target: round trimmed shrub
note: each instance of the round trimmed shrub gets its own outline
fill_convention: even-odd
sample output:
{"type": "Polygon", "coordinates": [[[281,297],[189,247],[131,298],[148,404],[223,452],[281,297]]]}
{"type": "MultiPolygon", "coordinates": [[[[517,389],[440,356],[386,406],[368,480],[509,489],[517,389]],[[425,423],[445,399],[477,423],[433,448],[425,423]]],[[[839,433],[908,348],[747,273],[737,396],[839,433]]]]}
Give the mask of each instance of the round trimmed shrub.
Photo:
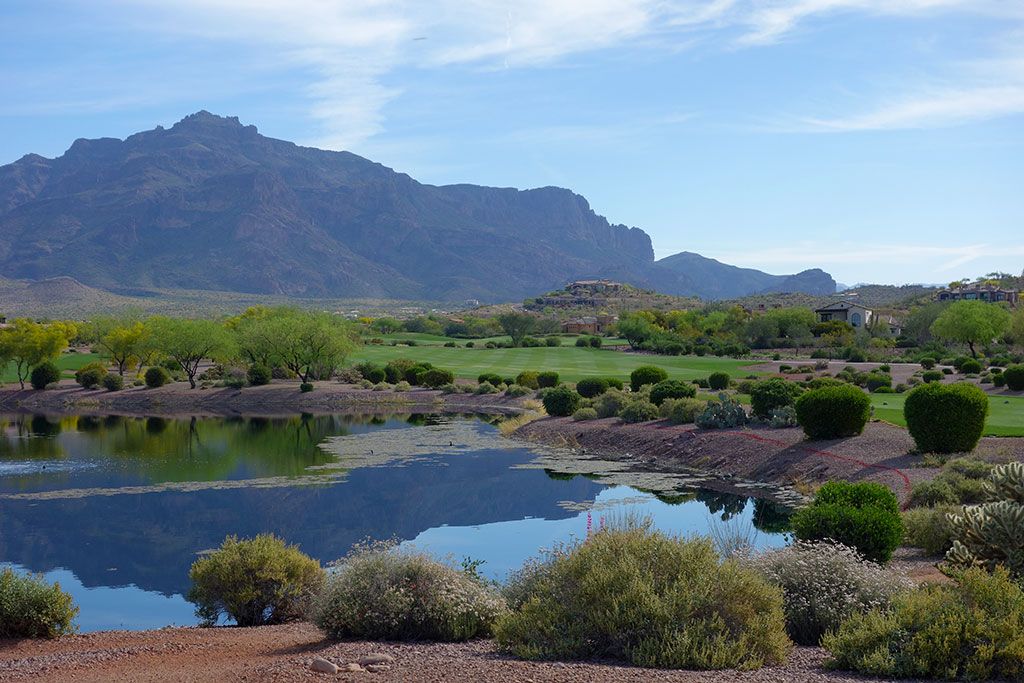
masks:
{"type": "Polygon", "coordinates": [[[311,616],[313,622],[332,639],[350,638],[396,641],[462,641],[490,635],[495,620],[507,611],[505,601],[470,569],[458,570],[423,553],[400,549],[390,544],[357,545],[331,574],[314,602],[311,616]]]}
{"type": "Polygon", "coordinates": [[[2,568],[0,572],[0,639],[15,638],[54,638],[75,632],[73,620],[80,610],[74,605],[72,596],[61,590],[59,583],[49,584],[40,576],[19,573],[10,568],[2,568]]]}
{"type": "Polygon", "coordinates": [[[605,377],[604,379],[607,383],[609,388],[620,390],[623,390],[624,386],[624,382],[620,379],[616,377],[605,377]]]}
{"type": "Polygon", "coordinates": [[[121,375],[111,373],[104,376],[102,382],[103,387],[108,391],[118,391],[122,390],[124,385],[123,378],[121,375]]]}
{"type": "MultiPolygon", "coordinates": [[[[300,383],[300,392],[304,393],[308,393],[313,391],[315,387],[312,383],[306,382],[300,383]]],[[[375,384],[375,388],[381,386],[380,384],[376,385],[375,384]]]]}
{"type": "Polygon", "coordinates": [[[666,419],[672,424],[687,424],[694,423],[697,416],[705,410],[707,402],[693,398],[683,398],[681,399],[666,399],[659,408],[659,414],[666,419]]]}
{"type": "Polygon", "coordinates": [[[542,400],[545,410],[549,415],[556,416],[570,416],[578,409],[582,400],[581,396],[574,390],[564,385],[548,389],[542,400]]]}
{"type": "MultiPolygon", "coordinates": [[[[254,364],[249,367],[246,373],[249,384],[253,386],[260,386],[270,384],[272,377],[270,368],[264,365],[254,364]]],[[[374,368],[383,379],[384,374],[382,368],[374,368]]]]}
{"type": "Polygon", "coordinates": [[[535,390],[540,388],[539,379],[540,372],[534,371],[522,371],[516,377],[514,383],[517,384],[528,387],[535,390]]]}
{"type": "Polygon", "coordinates": [[[1006,368],[1002,374],[1006,387],[1012,391],[1020,391],[1024,390],[1024,365],[1015,365],[1006,368]]]}
{"type": "Polygon", "coordinates": [[[942,384],[930,383],[919,386],[908,393],[904,406],[904,415],[908,429],[920,452],[931,453],[952,453],[972,451],[980,440],[989,410],[989,402],[986,393],[978,387],[969,383],[942,384]]]}
{"type": "Polygon", "coordinates": [[[657,406],[652,402],[637,400],[633,400],[620,412],[620,418],[627,423],[637,423],[650,421],[659,419],[660,415],[657,406]]]}
{"type": "Polygon", "coordinates": [[[979,374],[982,370],[982,366],[980,362],[974,359],[967,359],[961,363],[957,369],[962,374],[979,374]]]}
{"type": "Polygon", "coordinates": [[[690,398],[696,397],[696,387],[694,384],[680,380],[663,380],[654,385],[650,393],[650,401],[656,406],[660,406],[665,399],[690,398]]]}
{"type": "Polygon", "coordinates": [[[869,373],[864,382],[864,386],[872,393],[887,389],[891,390],[892,386],[892,379],[890,375],[882,373],[869,373]]]}
{"type": "Polygon", "coordinates": [[[603,394],[610,388],[607,380],[603,378],[585,378],[576,383],[576,391],[585,398],[591,398],[603,394]]]}
{"type": "Polygon", "coordinates": [[[802,391],[801,387],[793,382],[780,378],[771,378],[754,383],[750,390],[752,412],[757,417],[764,419],[769,419],[773,410],[786,406],[793,405],[795,399],[802,391]]]}
{"type": "Polygon", "coordinates": [[[656,384],[669,378],[667,371],[660,367],[647,365],[638,367],[631,372],[630,379],[631,387],[633,391],[639,391],[642,386],[649,384],[656,384]]]}
{"type": "Polygon", "coordinates": [[[144,379],[145,385],[149,388],[157,388],[163,386],[168,383],[171,379],[170,375],[166,369],[160,366],[154,366],[147,369],[144,375],[144,379]]]}
{"type": "Polygon", "coordinates": [[[594,407],[600,418],[617,417],[630,401],[629,395],[617,390],[610,390],[595,398],[594,402],[594,407]]]}
{"type": "Polygon", "coordinates": [[[597,419],[598,417],[597,411],[591,407],[583,407],[575,411],[572,416],[574,421],[587,421],[597,419]]]}
{"type": "Polygon", "coordinates": [[[707,377],[709,389],[718,391],[723,390],[728,388],[731,379],[729,374],[724,372],[714,372],[707,377]]]}
{"type": "Polygon", "coordinates": [[[47,361],[40,364],[33,368],[30,374],[30,383],[33,388],[37,390],[43,390],[49,385],[58,382],[61,377],[60,370],[52,363],[47,361]]]}
{"type": "Polygon", "coordinates": [[[886,486],[870,482],[854,483],[834,481],[825,484],[819,489],[812,504],[797,511],[791,521],[795,537],[805,541],[830,540],[855,549],[866,558],[879,563],[887,563],[903,538],[903,527],[897,498],[886,486]]]}
{"type": "Polygon", "coordinates": [[[870,400],[864,392],[852,385],[843,385],[828,386],[808,391],[796,399],[795,406],[797,421],[810,439],[832,439],[858,435],[862,432],[870,416],[870,400]]]}
{"type": "Polygon", "coordinates": [[[92,389],[99,385],[108,373],[106,366],[102,363],[98,362],[91,362],[78,369],[75,373],[75,381],[85,389],[92,389]]]}
{"type": "Polygon", "coordinates": [[[935,359],[930,357],[923,357],[920,362],[921,367],[926,370],[929,370],[935,367],[936,363],[935,359]]]}
{"type": "Polygon", "coordinates": [[[1001,373],[997,373],[992,375],[992,383],[994,387],[999,388],[1006,386],[1006,380],[1005,376],[1001,373]]]}
{"type": "Polygon", "coordinates": [[[438,368],[432,368],[418,375],[417,378],[419,385],[435,389],[445,385],[454,383],[454,372],[438,368]]]}
{"type": "Polygon", "coordinates": [[[189,575],[193,585],[187,599],[196,605],[196,614],[208,625],[214,625],[225,615],[241,626],[254,626],[280,623],[303,618],[308,611],[313,598],[322,586],[326,574],[318,562],[271,534],[261,534],[252,539],[241,540],[233,536],[227,537],[219,549],[193,563],[189,575]]]}
{"type": "Polygon", "coordinates": [[[934,383],[941,382],[943,375],[942,371],[934,370],[930,370],[922,373],[922,380],[926,383],[934,383]]]}
{"type": "Polygon", "coordinates": [[[502,378],[499,374],[491,372],[486,372],[479,375],[477,379],[478,384],[488,383],[496,386],[502,383],[502,378]]]}
{"type": "Polygon", "coordinates": [[[642,527],[605,529],[574,545],[557,547],[514,574],[504,592],[512,611],[497,622],[495,633],[498,649],[528,660],[590,660],[598,657],[628,662],[637,666],[688,669],[754,669],[782,661],[791,647],[786,634],[781,591],[735,560],[721,560],[708,539],[683,540],[642,527]]]}
{"type": "Polygon", "coordinates": [[[559,382],[559,373],[554,371],[543,371],[538,373],[537,380],[539,388],[548,388],[557,386],[559,382]]]}

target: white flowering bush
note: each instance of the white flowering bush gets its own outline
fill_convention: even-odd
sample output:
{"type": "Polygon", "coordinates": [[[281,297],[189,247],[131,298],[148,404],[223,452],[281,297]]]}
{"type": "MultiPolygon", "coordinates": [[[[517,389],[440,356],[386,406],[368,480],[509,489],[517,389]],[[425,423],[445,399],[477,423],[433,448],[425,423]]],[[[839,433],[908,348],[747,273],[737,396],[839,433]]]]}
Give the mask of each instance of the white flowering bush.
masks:
{"type": "Polygon", "coordinates": [[[507,610],[504,600],[493,587],[486,584],[472,572],[457,569],[420,552],[400,549],[392,543],[373,543],[358,546],[332,569],[323,589],[314,602],[312,621],[331,638],[359,638],[385,640],[461,641],[490,635],[494,621],[507,610]]]}
{"type": "Polygon", "coordinates": [[[852,548],[828,542],[815,543],[799,541],[788,547],[751,556],[747,561],[752,568],[783,590],[788,635],[798,644],[817,645],[825,633],[836,628],[853,614],[886,607],[898,593],[912,588],[912,582],[904,576],[864,559],[852,548]]]}

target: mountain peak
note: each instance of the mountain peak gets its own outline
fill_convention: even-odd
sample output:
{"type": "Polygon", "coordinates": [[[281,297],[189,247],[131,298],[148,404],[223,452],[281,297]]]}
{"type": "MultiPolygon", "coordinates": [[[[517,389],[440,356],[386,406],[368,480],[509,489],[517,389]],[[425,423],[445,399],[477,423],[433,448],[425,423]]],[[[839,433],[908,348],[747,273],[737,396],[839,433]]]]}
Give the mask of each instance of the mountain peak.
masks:
{"type": "Polygon", "coordinates": [[[226,117],[217,115],[205,110],[200,110],[183,118],[172,126],[172,130],[204,129],[211,130],[217,129],[230,130],[240,130],[249,129],[253,132],[258,131],[254,125],[243,126],[237,116],[226,117]]]}

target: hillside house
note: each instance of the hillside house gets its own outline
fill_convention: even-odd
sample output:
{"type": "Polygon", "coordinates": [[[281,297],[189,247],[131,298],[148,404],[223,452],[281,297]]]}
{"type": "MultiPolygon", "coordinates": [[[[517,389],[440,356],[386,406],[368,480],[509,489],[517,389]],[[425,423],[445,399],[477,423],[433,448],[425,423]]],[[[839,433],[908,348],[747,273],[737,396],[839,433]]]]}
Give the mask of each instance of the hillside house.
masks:
{"type": "Polygon", "coordinates": [[[953,288],[946,288],[939,291],[935,297],[939,301],[975,300],[994,303],[1005,302],[1012,306],[1016,306],[1019,300],[1019,293],[1015,290],[1005,289],[997,285],[984,283],[971,283],[953,288]]]}
{"type": "Polygon", "coordinates": [[[597,316],[586,316],[574,319],[568,320],[562,323],[562,329],[563,333],[572,334],[602,334],[606,332],[610,326],[617,322],[617,316],[611,315],[601,315],[597,316]]]}
{"type": "Polygon", "coordinates": [[[596,293],[607,294],[620,292],[625,289],[625,285],[621,283],[605,279],[592,279],[588,280],[579,280],[569,283],[565,288],[566,291],[575,296],[583,296],[596,293]]]}
{"type": "Polygon", "coordinates": [[[853,328],[862,328],[870,325],[873,315],[873,311],[865,306],[847,301],[837,301],[814,311],[818,318],[819,322],[840,321],[849,323],[853,328]]]}

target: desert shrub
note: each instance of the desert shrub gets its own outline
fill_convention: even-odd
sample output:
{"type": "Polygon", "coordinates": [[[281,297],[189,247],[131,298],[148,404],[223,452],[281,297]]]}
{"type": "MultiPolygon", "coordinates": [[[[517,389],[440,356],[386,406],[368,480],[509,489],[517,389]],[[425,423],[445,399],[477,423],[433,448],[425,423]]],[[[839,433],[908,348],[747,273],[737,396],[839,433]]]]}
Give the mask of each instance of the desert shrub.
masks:
{"type": "Polygon", "coordinates": [[[565,385],[561,385],[547,390],[542,399],[545,410],[549,415],[556,416],[570,416],[580,407],[581,399],[580,395],[574,390],[565,385]]]}
{"type": "Polygon", "coordinates": [[[145,385],[149,388],[155,388],[160,387],[168,383],[171,379],[170,375],[167,370],[160,366],[154,366],[147,369],[144,375],[145,385]]]}
{"type": "Polygon", "coordinates": [[[631,387],[633,391],[639,391],[642,386],[649,384],[656,384],[667,379],[669,374],[662,368],[655,366],[639,366],[631,372],[630,379],[631,387]]]}
{"type": "Polygon", "coordinates": [[[514,383],[529,387],[530,388],[535,390],[540,388],[539,379],[539,372],[535,371],[522,371],[516,377],[514,383]]]}
{"type": "Polygon", "coordinates": [[[314,603],[311,620],[331,638],[350,638],[397,641],[461,641],[490,635],[494,621],[507,610],[504,600],[470,571],[461,571],[421,553],[397,548],[391,544],[358,545],[332,572],[314,603]]]}
{"type": "Polygon", "coordinates": [[[750,566],[783,591],[787,632],[795,642],[804,645],[817,645],[825,633],[836,628],[853,614],[886,607],[896,595],[912,586],[909,580],[861,557],[854,549],[830,542],[810,543],[798,541],[791,546],[753,556],[749,561],[750,566]]]}
{"type": "Polygon", "coordinates": [[[79,610],[70,595],[62,591],[59,584],[49,584],[40,576],[19,573],[10,568],[2,568],[0,572],[0,639],[13,638],[54,638],[75,632],[73,621],[79,610]]]}
{"type": "MultiPolygon", "coordinates": [[[[306,382],[300,383],[300,392],[304,393],[308,393],[313,391],[315,387],[312,383],[306,382]]],[[[382,384],[378,384],[374,386],[375,391],[377,388],[382,386],[382,384]]]]}
{"type": "Polygon", "coordinates": [[[454,383],[455,377],[452,371],[436,368],[431,368],[417,376],[419,385],[435,389],[447,384],[454,383]]]}
{"type": "Polygon", "coordinates": [[[98,362],[91,362],[78,369],[75,373],[75,381],[81,386],[86,389],[92,389],[99,385],[108,373],[106,366],[102,363],[98,362]]]}
{"type": "Polygon", "coordinates": [[[506,377],[502,378],[502,384],[507,385],[505,386],[510,386],[513,384],[517,383],[515,378],[513,377],[506,377]]]}
{"type": "Polygon", "coordinates": [[[605,377],[604,379],[607,383],[609,388],[614,389],[620,390],[620,391],[624,389],[624,382],[620,379],[616,377],[605,377]]]}
{"type": "Polygon", "coordinates": [[[706,407],[706,402],[693,398],[681,398],[679,399],[666,399],[659,408],[659,414],[666,419],[672,424],[689,424],[694,422],[697,415],[701,413],[706,407]]]}
{"type": "Polygon", "coordinates": [[[585,398],[592,398],[604,393],[609,387],[608,381],[603,378],[585,378],[576,383],[576,389],[579,394],[585,398]]]}
{"type": "Polygon", "coordinates": [[[537,380],[539,388],[552,387],[557,386],[559,382],[559,373],[554,371],[543,371],[538,373],[537,380]]]}
{"type": "Polygon", "coordinates": [[[948,566],[961,568],[980,566],[991,570],[998,566],[1003,566],[1019,580],[1024,579],[1024,464],[1017,461],[994,467],[989,476],[985,503],[965,507],[962,513],[951,516],[949,520],[952,528],[953,544],[946,556],[948,566]]]}
{"type": "Polygon", "coordinates": [[[625,661],[638,666],[696,669],[753,669],[783,660],[788,650],[780,592],[751,570],[732,560],[720,561],[709,540],[681,540],[641,527],[600,530],[582,543],[558,547],[514,573],[505,592],[513,611],[499,620],[495,632],[499,649],[526,659],[562,659],[585,660],[599,657],[625,661]]]}
{"type": "Polygon", "coordinates": [[[52,363],[47,361],[40,364],[33,368],[30,374],[30,383],[34,390],[43,390],[49,385],[59,381],[61,377],[60,370],[52,363]]]}
{"type": "Polygon", "coordinates": [[[593,404],[600,418],[617,417],[620,413],[630,401],[629,397],[623,392],[616,390],[610,390],[594,398],[593,404]]]}
{"type": "MultiPolygon", "coordinates": [[[[392,388],[393,392],[407,392],[411,390],[411,385],[407,382],[403,380],[394,384],[392,388]]],[[[451,384],[450,382],[445,384],[451,384]]]]}
{"type": "Polygon", "coordinates": [[[866,558],[879,563],[887,562],[902,539],[903,530],[897,498],[888,488],[880,484],[867,482],[853,483],[832,481],[825,484],[819,489],[812,504],[797,511],[792,518],[792,525],[796,538],[807,541],[830,540],[855,549],[866,558]]]}
{"type": "Polygon", "coordinates": [[[533,389],[516,384],[506,387],[505,395],[511,397],[522,397],[533,393],[533,389]]]}
{"type": "Polygon", "coordinates": [[[850,348],[846,355],[846,359],[851,362],[865,362],[867,359],[865,354],[862,350],[855,348],[850,348]]]}
{"type": "Polygon", "coordinates": [[[575,411],[572,416],[574,421],[585,421],[597,419],[598,417],[597,411],[591,407],[582,407],[575,411]]]}
{"type": "Polygon", "coordinates": [[[768,422],[769,426],[776,429],[793,427],[798,424],[796,409],[792,406],[785,406],[773,409],[768,422]]]}
{"type": "Polygon", "coordinates": [[[935,367],[936,363],[935,359],[930,357],[923,357],[920,362],[921,367],[926,370],[930,370],[935,367]]]}
{"type": "Polygon", "coordinates": [[[833,633],[826,634],[821,644],[833,655],[828,666],[886,678],[930,678],[952,680],[1020,679],[1024,674],[1024,649],[1021,645],[1021,635],[1024,631],[1024,592],[1002,568],[991,575],[979,569],[970,569],[959,575],[956,586],[928,584],[896,597],[888,610],[875,609],[863,614],[854,614],[833,633]]]}
{"type": "Polygon", "coordinates": [[[190,569],[191,588],[187,599],[196,605],[196,614],[206,625],[214,625],[225,615],[242,627],[281,623],[303,618],[324,580],[324,572],[317,561],[300,552],[296,546],[289,546],[273,535],[263,534],[245,541],[233,536],[227,537],[219,549],[195,562],[190,569]]]}
{"type": "Polygon", "coordinates": [[[910,502],[911,507],[929,507],[939,505],[951,505],[958,502],[957,496],[949,482],[941,479],[932,480],[919,482],[913,486],[910,502]]]}
{"type": "Polygon", "coordinates": [[[723,390],[728,388],[731,379],[728,373],[722,372],[714,372],[709,375],[708,380],[708,384],[710,389],[718,391],[723,390]]]}
{"type": "Polygon", "coordinates": [[[961,513],[962,507],[947,504],[933,507],[918,507],[907,510],[902,513],[904,528],[904,535],[903,544],[922,549],[930,555],[940,555],[945,553],[951,548],[953,539],[953,530],[948,515],[961,513]]]}
{"type": "MultiPolygon", "coordinates": [[[[253,386],[260,386],[270,384],[272,377],[271,370],[266,365],[254,364],[249,367],[246,372],[248,383],[253,386]]],[[[384,372],[378,369],[382,374],[384,372]]]]}
{"type": "Polygon", "coordinates": [[[384,367],[385,377],[382,381],[393,384],[404,379],[411,382],[415,381],[415,373],[420,369],[428,369],[423,364],[411,359],[405,358],[397,358],[389,361],[384,367]]]}
{"type": "Polygon", "coordinates": [[[659,414],[658,407],[652,402],[640,400],[630,401],[620,413],[620,418],[627,423],[636,423],[650,421],[659,419],[659,414]]]}
{"type": "Polygon", "coordinates": [[[870,392],[878,392],[883,389],[892,389],[892,379],[889,375],[881,373],[869,373],[865,380],[864,385],[870,392]]]}
{"type": "Polygon", "coordinates": [[[797,420],[808,437],[812,439],[831,439],[858,435],[862,432],[870,416],[870,401],[867,395],[855,386],[845,384],[837,386],[828,386],[806,392],[796,400],[795,407],[797,420]]]}
{"type": "Polygon", "coordinates": [[[721,393],[718,398],[708,401],[704,409],[695,418],[695,424],[699,427],[706,429],[730,428],[745,425],[748,421],[747,415],[742,405],[737,401],[721,393]]]}
{"type": "Polygon", "coordinates": [[[561,338],[554,336],[550,336],[545,339],[545,345],[548,347],[557,347],[561,346],[561,338]]]}
{"type": "Polygon", "coordinates": [[[588,343],[587,339],[583,337],[578,337],[575,342],[575,347],[587,347],[588,343]]]}
{"type": "Polygon", "coordinates": [[[488,382],[485,382],[478,385],[474,391],[474,393],[478,395],[490,394],[499,393],[497,387],[488,382]]]}
{"type": "Polygon", "coordinates": [[[914,388],[907,396],[904,406],[904,415],[910,433],[920,452],[949,453],[972,451],[982,435],[989,408],[988,398],[984,391],[970,383],[958,383],[945,385],[930,383],[914,388]]]}
{"type": "Polygon", "coordinates": [[[478,384],[489,383],[496,386],[502,383],[502,378],[498,373],[487,372],[479,375],[477,379],[478,384]]]}
{"type": "Polygon", "coordinates": [[[1007,388],[1013,391],[1020,391],[1024,390],[1024,365],[1016,365],[1005,368],[1002,374],[1002,377],[1007,388]]]}
{"type": "Polygon", "coordinates": [[[992,379],[992,383],[994,387],[999,388],[1006,386],[1006,377],[1002,374],[993,374],[992,379]]]}
{"type": "Polygon", "coordinates": [[[107,391],[119,391],[123,389],[124,384],[123,377],[117,374],[110,373],[103,377],[102,384],[107,391]]]}
{"type": "Polygon", "coordinates": [[[936,383],[941,382],[943,375],[941,371],[936,370],[926,371],[927,372],[922,373],[921,378],[925,383],[936,383]]]}
{"type": "Polygon", "coordinates": [[[801,387],[794,383],[781,378],[771,378],[755,383],[750,392],[751,398],[752,413],[762,419],[768,419],[773,409],[793,404],[795,399],[802,391],[801,387]]]}
{"type": "Polygon", "coordinates": [[[601,348],[603,343],[601,337],[595,336],[589,337],[588,343],[591,348],[601,348]]]}
{"type": "Polygon", "coordinates": [[[358,382],[358,386],[362,389],[373,389],[374,383],[367,379],[363,379],[358,382]]]}
{"type": "Polygon", "coordinates": [[[962,374],[979,374],[982,370],[982,366],[980,362],[974,359],[967,359],[961,363],[957,369],[962,374]]]}
{"type": "Polygon", "coordinates": [[[653,385],[650,392],[650,401],[656,406],[660,405],[665,399],[692,398],[696,397],[696,388],[692,383],[679,380],[663,380],[653,385]]]}

